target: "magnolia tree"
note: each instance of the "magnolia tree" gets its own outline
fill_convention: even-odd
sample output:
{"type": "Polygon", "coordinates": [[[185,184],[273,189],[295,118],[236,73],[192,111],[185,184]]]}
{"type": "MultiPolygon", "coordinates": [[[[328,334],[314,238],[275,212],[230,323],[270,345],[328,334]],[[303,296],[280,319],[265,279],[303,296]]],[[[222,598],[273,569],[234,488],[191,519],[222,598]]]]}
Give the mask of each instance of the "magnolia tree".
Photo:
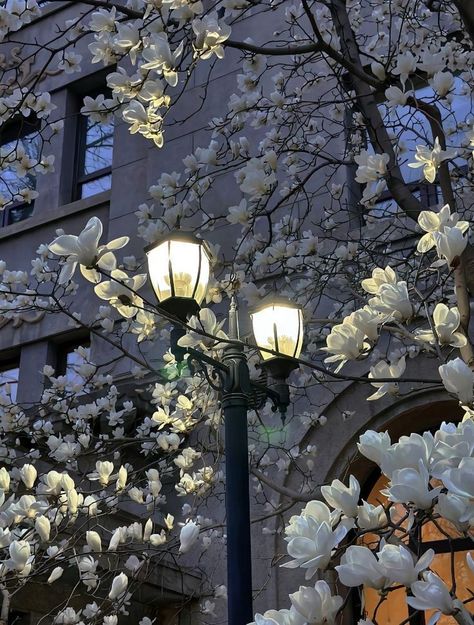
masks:
{"type": "MultiPolygon", "coordinates": [[[[57,24],[50,41],[24,36],[42,9],[37,0],[5,0],[0,7],[0,32],[9,55],[1,59],[0,122],[38,119],[34,154],[19,137],[0,150],[1,203],[4,208],[36,198],[35,177],[55,168],[49,142],[63,128],[49,93],[41,91],[42,78],[59,73],[79,75],[83,61],[112,67],[107,74],[108,94],[85,98],[81,112],[98,125],[115,117],[166,151],[166,130],[179,120],[179,104],[197,67],[213,72],[226,63],[235,70],[235,87],[221,116],[208,120],[208,142],[184,157],[181,171],[164,172],[149,190],[150,202],[136,207],[138,237],[149,244],[178,226],[209,235],[225,226],[236,234],[234,247],[215,251],[215,272],[206,296],[209,306],[235,293],[250,306],[260,301],[273,285],[303,307],[306,321],[305,348],[292,387],[295,408],[277,444],[262,426],[271,423],[268,408],[249,415],[251,469],[255,480],[253,493],[264,511],[257,521],[266,533],[282,532],[282,515],[298,502],[308,502],[299,515],[290,517],[285,530],[289,558],[284,566],[306,570],[306,579],[325,577],[290,594],[291,606],[255,615],[257,625],[314,625],[341,622],[354,591],[362,597],[361,622],[377,624],[381,606],[402,586],[412,613],[434,610],[432,622],[447,614],[460,623],[472,623],[468,601],[456,585],[453,548],[451,579],[442,579],[433,570],[433,553],[415,542],[425,526],[436,526],[451,543],[453,534],[467,537],[473,522],[474,474],[474,355],[469,332],[472,254],[469,239],[474,135],[472,109],[474,9],[469,0],[284,0],[218,0],[210,7],[198,0],[87,0],[74,7],[74,18],[57,24]],[[393,444],[386,433],[367,432],[360,438],[359,452],[378,466],[387,483],[377,505],[361,500],[357,479],[321,486],[322,501],[316,500],[315,446],[301,444],[302,432],[325,424],[324,408],[345,380],[365,384],[368,402],[401,394],[399,382],[410,382],[409,392],[437,384],[455,397],[466,412],[461,424],[443,423],[437,433],[412,434],[393,444]],[[223,175],[242,199],[216,214],[212,196],[223,175]],[[277,479],[271,467],[284,474],[297,469],[300,483],[294,492],[277,479]],[[407,360],[417,358],[440,374],[427,379],[414,364],[406,375],[407,360]],[[364,599],[369,588],[378,592],[378,603],[370,612],[364,599]],[[311,389],[326,390],[320,404],[311,389]],[[248,32],[262,33],[263,40],[249,40],[248,32]],[[276,32],[263,34],[269,23],[276,32]]],[[[7,621],[10,606],[29,584],[41,582],[69,590],[50,612],[56,623],[116,623],[127,610],[136,588],[158,567],[192,550],[196,563],[205,551],[225,542],[224,519],[207,515],[223,492],[220,397],[201,376],[164,349],[160,380],[156,379],[156,342],[166,338],[171,315],[164,315],[146,295],[144,261],[126,254],[127,236],[103,243],[101,221],[92,217],[78,236],[62,231],[38,248],[29,273],[1,264],[0,310],[4,318],[19,321],[33,313],[66,317],[112,349],[109,362],[94,363],[88,349],[78,348],[78,378],[72,381],[45,366],[45,391],[35,405],[17,404],[6,385],[1,402],[0,524],[2,619],[7,621]],[[127,362],[140,393],[142,411],[125,398],[108,370],[120,358],[127,362]],[[74,309],[91,282],[97,303],[86,315],[74,309]],[[173,492],[184,501],[179,520],[170,513],[173,492]],[[78,586],[85,597],[81,606],[71,600],[78,586]]],[[[189,332],[181,341],[218,357],[227,342],[222,323],[208,307],[183,325],[189,332]]],[[[201,613],[213,619],[227,589],[208,576],[199,592],[201,613]]],[[[220,82],[204,82],[202,100],[220,82]]],[[[256,347],[247,345],[251,366],[256,362],[256,347]]]]}

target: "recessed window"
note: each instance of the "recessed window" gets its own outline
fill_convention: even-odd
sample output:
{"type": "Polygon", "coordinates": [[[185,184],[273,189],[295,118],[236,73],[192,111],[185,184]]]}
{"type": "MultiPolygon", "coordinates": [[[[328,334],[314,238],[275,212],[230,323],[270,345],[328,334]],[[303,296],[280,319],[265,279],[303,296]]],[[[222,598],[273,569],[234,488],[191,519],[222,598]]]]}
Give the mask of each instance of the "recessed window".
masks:
{"type": "Polygon", "coordinates": [[[12,362],[0,366],[0,395],[10,397],[12,401],[16,401],[19,376],[19,368],[18,363],[12,362]]]}
{"type": "Polygon", "coordinates": [[[81,115],[78,126],[79,133],[78,142],[77,172],[76,181],[76,199],[86,198],[107,190],[111,189],[111,172],[113,151],[114,133],[113,120],[106,122],[95,121],[89,116],[81,115]]]}
{"type": "Polygon", "coordinates": [[[57,374],[65,376],[71,385],[77,384],[82,385],[88,378],[88,366],[90,362],[90,358],[89,354],[90,348],[90,340],[84,340],[79,342],[69,343],[60,347],[58,351],[57,374]]]}
{"type": "MultiPolygon", "coordinates": [[[[386,127],[390,135],[395,139],[394,143],[399,151],[398,160],[404,180],[415,196],[422,204],[424,208],[435,206],[442,202],[441,190],[437,182],[430,183],[425,180],[421,168],[410,168],[407,164],[415,162],[416,145],[433,146],[433,137],[429,122],[424,113],[412,106],[397,106],[390,108],[385,102],[378,105],[380,111],[386,127]]],[[[454,83],[453,92],[454,96],[450,105],[442,101],[437,101],[444,128],[448,130],[446,134],[447,148],[458,149],[462,144],[464,131],[455,125],[459,123],[471,123],[473,118],[472,112],[474,104],[471,93],[466,93],[463,80],[456,76],[454,83]]],[[[392,217],[401,211],[388,190],[380,195],[375,205],[370,209],[372,216],[383,217],[392,217]]],[[[415,89],[415,97],[420,101],[431,102],[437,97],[430,85],[415,89]]],[[[463,167],[463,159],[457,158],[452,161],[459,167],[463,167]]],[[[368,140],[368,145],[367,149],[369,153],[375,152],[368,140]]]]}
{"type": "Polygon", "coordinates": [[[7,206],[0,214],[0,226],[6,226],[24,220],[32,215],[34,208],[34,198],[36,194],[37,175],[34,169],[40,159],[42,146],[42,140],[39,130],[39,121],[23,119],[21,123],[8,125],[0,133],[0,160],[2,164],[2,169],[0,173],[0,196],[1,204],[7,206]]]}

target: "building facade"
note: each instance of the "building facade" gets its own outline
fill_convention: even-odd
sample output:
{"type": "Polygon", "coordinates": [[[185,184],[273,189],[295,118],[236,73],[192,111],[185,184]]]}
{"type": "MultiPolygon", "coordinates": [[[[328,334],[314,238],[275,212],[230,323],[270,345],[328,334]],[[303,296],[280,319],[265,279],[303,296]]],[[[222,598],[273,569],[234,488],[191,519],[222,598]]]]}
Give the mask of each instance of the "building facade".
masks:
{"type": "MultiPolygon", "coordinates": [[[[227,100],[234,91],[239,69],[235,62],[239,55],[229,52],[227,60],[214,69],[205,100],[201,101],[202,90],[207,80],[206,67],[197,68],[182,99],[172,112],[173,122],[166,126],[164,147],[160,149],[140,135],[130,136],[128,125],[117,119],[108,124],[96,124],[80,114],[84,97],[107,93],[106,77],[111,69],[90,63],[84,49],[89,40],[80,40],[75,49],[84,57],[81,73],[50,72],[42,77],[41,88],[50,92],[55,109],[53,117],[64,122],[64,130],[52,138],[49,150],[55,157],[55,172],[32,179],[29,184],[39,193],[33,203],[12,205],[4,210],[0,232],[0,257],[9,267],[30,272],[31,260],[40,244],[54,239],[58,229],[77,235],[93,215],[99,217],[104,225],[104,239],[111,240],[127,233],[132,237],[125,253],[143,261],[143,241],[136,237],[138,206],[151,200],[149,190],[163,172],[181,171],[183,158],[209,137],[206,122],[224,112],[227,100]]],[[[355,383],[349,381],[339,384],[337,395],[322,386],[311,390],[327,422],[323,428],[301,420],[286,437],[303,446],[315,446],[314,491],[310,484],[301,492],[299,471],[287,470],[285,487],[301,494],[303,499],[318,494],[317,485],[355,473],[364,486],[367,498],[378,479],[370,465],[357,456],[357,439],[365,429],[388,430],[394,439],[402,435],[436,427],[441,421],[453,419],[459,412],[456,404],[441,390],[422,391],[396,400],[389,396],[376,403],[367,403],[365,391],[355,383]]],[[[33,312],[25,313],[22,320],[13,322],[5,314],[0,321],[0,362],[2,383],[7,383],[19,404],[34,404],[41,395],[44,383],[43,366],[50,365],[59,373],[73,379],[80,360],[77,347],[90,347],[93,361],[113,360],[113,351],[101,340],[72,325],[70,319],[33,312]]],[[[163,575],[144,584],[138,603],[133,605],[130,618],[158,617],[160,623],[186,623],[213,617],[199,614],[201,570],[197,573],[190,564],[183,573],[170,563],[163,567],[163,575]],[[184,601],[188,608],[174,609],[184,601]]],[[[295,575],[275,565],[269,578],[267,574],[276,554],[282,554],[282,515],[277,515],[263,536],[258,528],[253,536],[256,612],[278,605],[285,599],[289,586],[294,587],[295,575]]],[[[77,15],[79,3],[52,1],[45,6],[43,15],[17,34],[17,38],[27,44],[35,38],[46,42],[56,23],[63,24],[77,15]]],[[[34,625],[49,613],[49,598],[36,598],[31,602],[31,596],[17,599],[15,622],[34,625]]],[[[33,140],[37,121],[16,126],[14,121],[0,130],[0,140],[3,148],[19,137],[27,151],[38,149],[33,140]]],[[[224,175],[214,183],[212,212],[217,214],[240,201],[237,185],[229,185],[229,178],[224,175]]],[[[133,385],[129,385],[130,364],[123,360],[108,367],[117,383],[142,408],[133,385]]],[[[230,260],[229,229],[208,233],[212,243],[220,246],[230,260]]],[[[426,377],[433,377],[437,368],[428,361],[413,360],[406,371],[416,376],[422,366],[426,377]]],[[[84,282],[81,286],[83,296],[75,308],[87,318],[93,288],[84,282]]],[[[203,566],[224,579],[224,562],[210,554],[203,566]]],[[[272,505],[285,507],[285,489],[273,496],[272,505]]],[[[378,211],[390,213],[391,197],[382,197],[378,211]]],[[[222,506],[222,499],[208,503],[210,515],[222,506]]],[[[349,605],[346,623],[353,623],[356,609],[352,613],[349,605]]],[[[387,613],[382,624],[398,623],[387,613]]],[[[260,32],[238,33],[247,37],[259,38],[260,32]]],[[[431,190],[432,197],[425,200],[437,204],[436,190],[431,190]]],[[[266,508],[264,504],[255,503],[254,514],[266,508]]],[[[368,367],[362,370],[358,364],[353,373],[365,375],[368,367]]],[[[270,23],[261,27],[270,33],[276,26],[270,23]]],[[[438,545],[441,563],[446,546],[438,545]]],[[[422,185],[419,194],[427,193],[422,185]]],[[[402,388],[409,391],[409,383],[402,388]]]]}

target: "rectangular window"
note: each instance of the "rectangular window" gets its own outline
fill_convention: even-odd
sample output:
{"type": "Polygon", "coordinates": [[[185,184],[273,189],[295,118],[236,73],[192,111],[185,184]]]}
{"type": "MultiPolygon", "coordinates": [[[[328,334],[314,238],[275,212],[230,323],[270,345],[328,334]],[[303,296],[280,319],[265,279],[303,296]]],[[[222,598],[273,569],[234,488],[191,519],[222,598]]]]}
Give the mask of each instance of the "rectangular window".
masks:
{"type": "Polygon", "coordinates": [[[8,125],[0,131],[0,161],[2,165],[0,173],[0,193],[2,204],[6,203],[6,207],[0,214],[0,226],[6,226],[24,220],[32,215],[34,208],[34,198],[29,197],[36,189],[37,177],[34,167],[40,159],[42,146],[42,139],[39,131],[40,127],[40,121],[23,119],[21,123],[8,125]]]}
{"type": "Polygon", "coordinates": [[[81,366],[89,364],[89,359],[90,341],[86,340],[82,340],[60,346],[58,351],[57,368],[57,375],[64,375],[70,384],[83,384],[84,380],[88,378],[81,366]]]}
{"type": "Polygon", "coordinates": [[[0,395],[10,397],[12,401],[16,401],[19,376],[19,368],[18,363],[11,362],[7,364],[0,365],[0,395]]]}
{"type": "MultiPolygon", "coordinates": [[[[430,183],[425,180],[422,173],[422,169],[409,167],[408,163],[413,163],[417,145],[432,146],[433,140],[430,125],[425,115],[414,107],[406,105],[389,108],[386,103],[382,103],[378,106],[388,132],[394,139],[394,144],[399,151],[399,163],[401,172],[407,185],[421,202],[424,208],[433,207],[442,201],[441,188],[436,182],[430,183]]],[[[473,103],[472,93],[466,93],[463,87],[463,83],[459,78],[455,78],[453,91],[454,97],[450,106],[443,102],[437,101],[444,127],[448,130],[446,138],[448,148],[458,148],[462,144],[463,132],[456,125],[456,121],[466,123],[470,120],[473,103]]],[[[371,216],[380,217],[392,217],[400,212],[398,206],[387,189],[378,199],[375,205],[370,211],[371,216]]],[[[421,101],[431,102],[436,99],[434,91],[430,86],[426,85],[415,89],[415,97],[421,101]]],[[[462,163],[462,159],[454,159],[453,163],[459,167],[462,163]]],[[[367,138],[368,152],[373,154],[373,149],[367,138]]]]}
{"type": "Polygon", "coordinates": [[[114,131],[113,120],[107,123],[94,121],[88,116],[81,115],[78,125],[79,134],[78,143],[76,188],[76,199],[86,198],[111,188],[111,172],[113,151],[114,131]]]}

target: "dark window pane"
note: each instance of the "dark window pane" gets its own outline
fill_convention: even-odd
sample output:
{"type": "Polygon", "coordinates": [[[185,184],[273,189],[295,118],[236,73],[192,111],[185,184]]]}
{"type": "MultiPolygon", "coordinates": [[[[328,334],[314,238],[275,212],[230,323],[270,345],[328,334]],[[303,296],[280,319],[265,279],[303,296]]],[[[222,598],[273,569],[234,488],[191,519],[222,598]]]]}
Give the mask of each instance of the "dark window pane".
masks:
{"type": "Polygon", "coordinates": [[[19,375],[19,367],[9,367],[11,368],[0,369],[0,394],[11,396],[11,398],[14,402],[16,399],[19,375]]]}
{"type": "Polygon", "coordinates": [[[84,174],[87,175],[99,170],[110,167],[112,160],[112,143],[108,144],[104,144],[99,146],[89,147],[86,149],[85,158],[84,174]]]}
{"type": "Polygon", "coordinates": [[[8,209],[8,214],[7,225],[20,222],[21,221],[28,218],[33,214],[34,208],[33,204],[26,204],[8,209]]]}
{"type": "Polygon", "coordinates": [[[113,125],[113,121],[105,123],[94,121],[88,116],[81,125],[83,135],[80,142],[82,146],[82,151],[79,157],[78,183],[77,194],[79,198],[85,198],[110,189],[111,185],[111,177],[108,173],[112,165],[114,139],[113,134],[114,129],[113,125]],[[87,181],[83,179],[87,177],[87,181]]]}
{"type": "Polygon", "coordinates": [[[66,354],[66,368],[65,375],[69,382],[72,384],[76,383],[81,384],[83,383],[84,379],[80,372],[80,366],[87,362],[86,358],[82,355],[76,351],[71,351],[66,354]]]}
{"type": "Polygon", "coordinates": [[[113,137],[113,123],[102,123],[94,121],[93,122],[89,117],[87,121],[86,140],[86,145],[89,145],[94,142],[101,141],[108,137],[113,137]]]}
{"type": "MultiPolygon", "coordinates": [[[[379,107],[385,120],[386,126],[393,135],[397,137],[396,145],[404,151],[400,156],[401,170],[405,181],[409,183],[422,179],[422,170],[408,167],[408,163],[415,161],[416,145],[432,146],[433,140],[430,125],[425,115],[409,106],[398,106],[390,109],[383,103],[379,107]]],[[[459,78],[455,78],[454,95],[451,110],[442,102],[438,103],[444,126],[455,129],[456,122],[469,121],[472,116],[473,107],[472,94],[463,92],[464,82],[459,78]]],[[[460,148],[464,131],[457,129],[446,137],[448,147],[453,149],[460,148]]],[[[435,95],[430,85],[416,90],[415,95],[419,100],[431,102],[435,95]]]]}
{"type": "Polygon", "coordinates": [[[15,161],[10,167],[5,167],[0,174],[0,193],[8,199],[26,187],[33,190],[36,188],[36,174],[30,167],[36,165],[40,157],[41,147],[41,138],[36,131],[22,138],[7,142],[1,146],[1,151],[2,161],[10,158],[15,161]],[[21,156],[24,164],[24,169],[19,168],[17,155],[21,156]]]}
{"type": "Polygon", "coordinates": [[[103,176],[96,179],[82,184],[81,187],[81,198],[86,198],[107,190],[111,189],[111,174],[103,176]]]}

